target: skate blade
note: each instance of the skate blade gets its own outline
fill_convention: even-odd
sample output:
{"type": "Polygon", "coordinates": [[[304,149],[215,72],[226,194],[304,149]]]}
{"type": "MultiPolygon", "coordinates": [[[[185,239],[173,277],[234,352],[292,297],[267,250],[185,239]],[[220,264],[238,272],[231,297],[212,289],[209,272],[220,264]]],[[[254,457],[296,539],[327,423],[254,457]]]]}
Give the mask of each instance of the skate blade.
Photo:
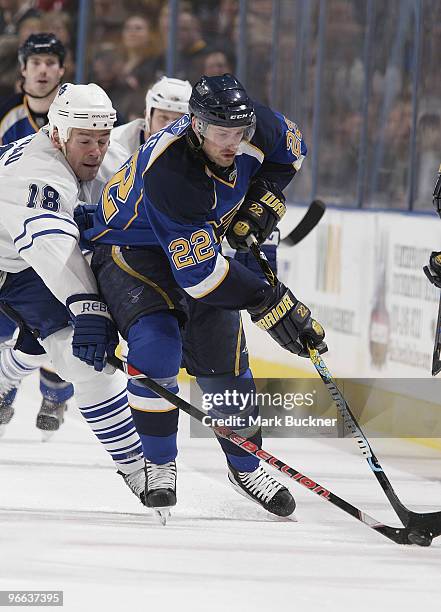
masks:
{"type": "Polygon", "coordinates": [[[163,507],[161,508],[153,508],[155,516],[159,521],[162,526],[166,526],[168,518],[171,516],[170,507],[163,507]]]}
{"type": "Polygon", "coordinates": [[[41,441],[44,443],[49,441],[52,437],[55,432],[56,431],[46,430],[41,430],[41,441]]]}

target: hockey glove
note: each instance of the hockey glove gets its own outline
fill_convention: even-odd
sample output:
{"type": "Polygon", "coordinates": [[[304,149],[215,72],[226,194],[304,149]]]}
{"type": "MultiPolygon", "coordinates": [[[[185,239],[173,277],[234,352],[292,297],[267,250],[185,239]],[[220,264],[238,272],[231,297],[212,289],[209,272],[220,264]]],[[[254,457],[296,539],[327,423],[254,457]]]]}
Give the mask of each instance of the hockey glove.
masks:
{"type": "Polygon", "coordinates": [[[423,270],[430,282],[436,286],[436,287],[441,288],[441,252],[432,252],[429,261],[429,266],[424,266],[423,270]]]}
{"type": "MultiPolygon", "coordinates": [[[[276,228],[260,248],[266,257],[269,264],[274,273],[277,275],[277,247],[280,241],[280,231],[276,228]]],[[[234,259],[261,278],[261,280],[266,281],[266,278],[254,255],[249,252],[251,251],[235,251],[234,259]]]]}
{"type": "Polygon", "coordinates": [[[325,333],[321,325],[311,317],[310,309],[296,299],[290,290],[279,281],[275,287],[269,287],[264,301],[257,307],[249,310],[252,321],[262,329],[268,332],[275,341],[285,349],[302,357],[310,357],[306,345],[308,343],[318,350],[320,354],[327,352],[327,346],[323,341],[325,333]]]}
{"type": "Polygon", "coordinates": [[[249,249],[246,240],[250,234],[254,235],[261,245],[273,231],[286,212],[285,198],[281,190],[276,183],[272,183],[262,179],[257,179],[250,187],[243,202],[233,218],[227,230],[226,237],[228,242],[232,248],[241,251],[246,251],[249,249]]]}
{"type": "Polygon", "coordinates": [[[85,231],[93,228],[93,223],[94,215],[97,209],[97,204],[78,204],[74,210],[74,220],[78,227],[80,234],[79,247],[80,245],[81,250],[94,250],[93,244],[84,235],[85,231]]]}
{"type": "Polygon", "coordinates": [[[106,364],[106,355],[112,356],[118,344],[118,335],[116,327],[105,304],[99,300],[98,296],[93,294],[77,294],[69,298],[66,304],[73,322],[74,331],[72,343],[73,355],[93,367],[98,371],[102,371],[106,364]]]}

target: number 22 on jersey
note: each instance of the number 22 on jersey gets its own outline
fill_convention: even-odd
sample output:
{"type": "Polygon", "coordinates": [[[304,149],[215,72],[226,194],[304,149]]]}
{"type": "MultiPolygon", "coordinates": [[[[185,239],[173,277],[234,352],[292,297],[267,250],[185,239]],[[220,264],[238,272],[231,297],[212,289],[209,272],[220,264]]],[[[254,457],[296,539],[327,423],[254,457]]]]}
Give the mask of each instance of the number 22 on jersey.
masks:
{"type": "Polygon", "coordinates": [[[170,243],[168,249],[171,254],[174,265],[178,270],[186,267],[195,265],[213,257],[215,253],[210,235],[204,230],[197,230],[191,236],[189,240],[183,237],[177,238],[170,243]]]}

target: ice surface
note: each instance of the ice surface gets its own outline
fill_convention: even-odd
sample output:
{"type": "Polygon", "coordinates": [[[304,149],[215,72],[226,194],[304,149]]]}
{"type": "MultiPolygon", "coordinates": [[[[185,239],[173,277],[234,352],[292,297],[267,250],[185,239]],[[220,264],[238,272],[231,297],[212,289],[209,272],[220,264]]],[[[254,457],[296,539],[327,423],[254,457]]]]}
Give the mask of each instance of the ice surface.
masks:
{"type": "MultiPolygon", "coordinates": [[[[25,380],[17,399],[16,415],[0,441],[0,589],[64,590],[64,610],[81,612],[110,611],[177,612],[211,610],[332,611],[439,610],[440,593],[441,537],[429,549],[397,546],[344,513],[281,475],[296,496],[298,522],[274,518],[238,494],[228,485],[223,457],[215,440],[189,439],[187,415],[181,415],[178,467],[178,504],[165,528],[158,524],[151,513],[142,507],[116,473],[112,464],[72,402],[62,429],[44,445],[34,424],[40,401],[35,376],[25,380]]],[[[267,440],[263,447],[375,517],[391,524],[398,524],[380,488],[363,459],[358,455],[351,440],[267,440]]],[[[440,457],[412,444],[382,441],[373,441],[374,448],[402,500],[413,509],[429,511],[441,509],[440,457]]]]}

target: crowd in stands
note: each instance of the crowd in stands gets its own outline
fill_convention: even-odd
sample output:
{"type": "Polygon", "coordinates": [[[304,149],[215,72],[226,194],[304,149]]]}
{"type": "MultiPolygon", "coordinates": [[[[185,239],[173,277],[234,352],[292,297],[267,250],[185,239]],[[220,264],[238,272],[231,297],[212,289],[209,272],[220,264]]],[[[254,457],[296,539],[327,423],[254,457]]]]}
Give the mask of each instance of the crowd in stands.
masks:
{"type": "MultiPolygon", "coordinates": [[[[161,0],[93,0],[88,27],[87,80],[98,83],[107,91],[120,115],[128,121],[143,114],[146,90],[165,73],[169,20],[168,2],[161,0]]],[[[213,2],[206,0],[180,0],[176,47],[176,68],[173,76],[195,82],[203,74],[212,75],[235,71],[235,34],[238,18],[238,0],[221,0],[213,2]]],[[[73,0],[0,0],[0,101],[14,93],[20,92],[21,78],[17,58],[18,49],[31,34],[51,31],[66,46],[65,81],[75,80],[75,56],[78,3],[73,0]]],[[[263,0],[268,9],[266,17],[271,17],[271,1],[263,0]]]]}
{"type": "MultiPolygon", "coordinates": [[[[374,39],[371,45],[369,76],[369,107],[367,115],[363,114],[363,98],[366,94],[364,55],[366,24],[366,5],[355,0],[327,0],[326,30],[321,72],[320,136],[316,153],[320,156],[318,176],[318,195],[334,197],[337,203],[354,202],[357,190],[361,135],[367,124],[367,149],[362,156],[365,161],[364,206],[406,207],[409,182],[408,162],[412,125],[414,14],[407,4],[396,0],[375,2],[374,39]]],[[[87,81],[98,83],[107,91],[123,122],[143,115],[146,90],[166,73],[169,9],[168,0],[91,0],[86,51],[87,81]]],[[[280,1],[280,20],[277,41],[277,69],[274,77],[271,70],[273,1],[254,0],[247,3],[245,53],[246,86],[251,96],[278,109],[298,122],[311,146],[316,107],[315,93],[319,56],[318,26],[320,2],[280,1]]],[[[179,0],[174,74],[166,75],[195,82],[202,74],[213,75],[236,71],[239,40],[239,0],[179,0]]],[[[16,52],[31,33],[53,32],[66,48],[64,81],[74,81],[78,4],[77,0],[0,0],[0,101],[21,90],[21,77],[16,52]]],[[[434,169],[436,162],[432,144],[426,152],[432,134],[441,135],[440,87],[437,79],[440,33],[427,11],[423,15],[424,33],[421,46],[420,107],[418,114],[418,167],[434,169]]],[[[300,199],[310,193],[313,180],[311,168],[306,168],[295,186],[300,199]]],[[[426,196],[420,184],[416,197],[425,208],[426,196]]],[[[432,0],[441,9],[441,0],[432,0]]]]}

